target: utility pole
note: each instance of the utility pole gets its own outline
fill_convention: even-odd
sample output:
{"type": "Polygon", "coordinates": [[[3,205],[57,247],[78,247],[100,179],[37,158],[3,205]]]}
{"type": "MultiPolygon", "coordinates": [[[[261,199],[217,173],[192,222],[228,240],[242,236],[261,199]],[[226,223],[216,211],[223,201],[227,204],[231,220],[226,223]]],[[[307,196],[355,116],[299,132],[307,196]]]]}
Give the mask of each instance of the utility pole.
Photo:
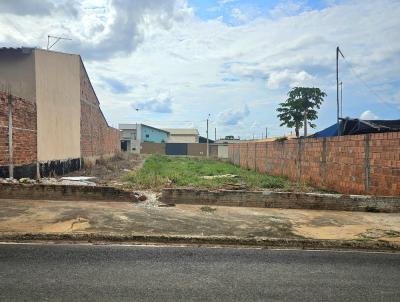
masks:
{"type": "Polygon", "coordinates": [[[217,139],[217,128],[215,128],[215,142],[217,139]]]}
{"type": "Polygon", "coordinates": [[[342,99],[343,101],[342,90],[343,82],[341,80],[340,85],[340,117],[343,118],[343,114],[342,99]]]}
{"type": "Polygon", "coordinates": [[[208,114],[207,121],[207,128],[206,132],[207,136],[207,148],[206,155],[208,159],[209,157],[209,122],[210,114],[208,114]]]}
{"type": "MultiPolygon", "coordinates": [[[[141,146],[139,138],[138,123],[136,118],[136,124],[135,145],[136,152],[134,153],[140,153],[141,151],[141,146]]],[[[136,112],[138,113],[140,109],[139,108],[135,108],[136,112]]],[[[129,150],[130,153],[132,150],[132,146],[130,146],[131,150],[129,150]]]]}
{"type": "Polygon", "coordinates": [[[265,138],[268,138],[268,129],[266,126],[265,130],[266,130],[265,134],[265,138]]]}
{"type": "Polygon", "coordinates": [[[338,45],[337,47],[336,50],[336,73],[337,91],[337,128],[338,136],[340,136],[341,135],[340,130],[339,110],[339,72],[339,53],[344,59],[344,56],[340,50],[338,45]]]}

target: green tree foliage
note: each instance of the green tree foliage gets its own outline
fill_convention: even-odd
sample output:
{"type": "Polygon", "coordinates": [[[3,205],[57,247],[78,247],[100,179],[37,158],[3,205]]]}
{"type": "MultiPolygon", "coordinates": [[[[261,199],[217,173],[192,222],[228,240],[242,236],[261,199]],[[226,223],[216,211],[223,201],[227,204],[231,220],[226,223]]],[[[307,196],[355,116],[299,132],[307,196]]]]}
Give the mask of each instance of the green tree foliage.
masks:
{"type": "Polygon", "coordinates": [[[278,117],[282,123],[280,125],[295,129],[296,137],[299,137],[299,132],[302,127],[304,127],[304,136],[307,136],[307,125],[315,129],[316,125],[310,122],[318,119],[317,111],[327,94],[318,88],[300,87],[294,87],[289,91],[287,100],[279,105],[281,106],[277,109],[278,113],[278,117]]]}

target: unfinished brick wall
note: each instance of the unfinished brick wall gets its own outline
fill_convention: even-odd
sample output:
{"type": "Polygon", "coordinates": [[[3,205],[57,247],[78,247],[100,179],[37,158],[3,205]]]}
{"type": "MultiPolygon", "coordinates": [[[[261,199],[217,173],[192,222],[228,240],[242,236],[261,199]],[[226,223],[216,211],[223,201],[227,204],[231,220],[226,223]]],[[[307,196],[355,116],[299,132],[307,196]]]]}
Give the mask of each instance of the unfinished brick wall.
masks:
{"type": "Polygon", "coordinates": [[[83,158],[114,154],[120,151],[120,135],[119,130],[108,126],[108,124],[100,108],[98,99],[91,84],[83,64],[81,63],[80,81],[81,85],[81,151],[81,155],[83,158]]]}
{"type": "Polygon", "coordinates": [[[287,176],[290,180],[302,181],[342,193],[355,194],[390,195],[395,196],[400,195],[400,132],[393,132],[389,133],[347,136],[318,139],[291,140],[283,142],[254,142],[229,145],[229,157],[232,163],[250,169],[255,169],[261,172],[279,176],[287,176]]]}
{"type": "MultiPolygon", "coordinates": [[[[16,167],[20,166],[34,164],[37,160],[37,132],[36,103],[29,101],[11,95],[12,103],[13,145],[13,163],[16,167]]],[[[1,90],[0,93],[0,170],[0,177],[4,176],[8,177],[7,172],[10,161],[9,158],[9,139],[8,135],[9,111],[9,95],[1,90]]]]}

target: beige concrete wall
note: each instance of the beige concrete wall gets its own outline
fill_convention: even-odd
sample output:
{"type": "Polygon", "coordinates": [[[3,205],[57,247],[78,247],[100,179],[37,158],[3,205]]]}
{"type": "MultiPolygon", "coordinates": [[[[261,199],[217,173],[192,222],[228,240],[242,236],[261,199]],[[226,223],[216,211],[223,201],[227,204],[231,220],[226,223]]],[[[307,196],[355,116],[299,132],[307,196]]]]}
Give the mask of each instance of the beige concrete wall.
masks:
{"type": "Polygon", "coordinates": [[[80,157],[80,117],[81,113],[80,104],[80,63],[79,56],[36,49],[35,54],[36,80],[37,125],[38,155],[38,160],[43,161],[67,159],[80,157]]]}
{"type": "Polygon", "coordinates": [[[170,134],[168,141],[168,143],[198,143],[198,136],[192,135],[176,135],[170,134]]]}
{"type": "Polygon", "coordinates": [[[35,64],[33,50],[28,49],[23,51],[20,49],[2,49],[0,52],[0,90],[8,92],[15,96],[20,97],[26,100],[35,102],[35,64]]]}
{"type": "Polygon", "coordinates": [[[229,146],[227,145],[218,145],[218,158],[229,158],[228,152],[229,146]]]}

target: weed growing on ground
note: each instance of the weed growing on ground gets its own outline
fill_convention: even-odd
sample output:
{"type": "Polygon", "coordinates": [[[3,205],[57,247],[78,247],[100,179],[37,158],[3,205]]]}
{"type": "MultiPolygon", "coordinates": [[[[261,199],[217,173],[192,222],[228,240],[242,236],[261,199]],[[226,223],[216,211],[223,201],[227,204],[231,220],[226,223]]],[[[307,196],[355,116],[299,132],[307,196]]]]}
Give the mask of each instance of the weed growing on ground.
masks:
{"type": "Polygon", "coordinates": [[[214,208],[208,206],[204,206],[200,208],[201,211],[211,213],[215,212],[215,211],[218,209],[214,208]]]}
{"type": "Polygon", "coordinates": [[[150,189],[158,189],[166,186],[175,187],[192,187],[212,189],[222,188],[228,185],[242,185],[249,189],[258,189],[262,188],[269,189],[278,189],[292,191],[295,186],[285,178],[272,176],[254,171],[241,168],[224,161],[210,160],[199,158],[179,157],[175,157],[160,155],[151,155],[146,161],[141,169],[128,174],[124,179],[136,187],[150,189]],[[226,175],[231,173],[237,177],[225,177],[208,179],[202,178],[205,176],[226,175]]]}

